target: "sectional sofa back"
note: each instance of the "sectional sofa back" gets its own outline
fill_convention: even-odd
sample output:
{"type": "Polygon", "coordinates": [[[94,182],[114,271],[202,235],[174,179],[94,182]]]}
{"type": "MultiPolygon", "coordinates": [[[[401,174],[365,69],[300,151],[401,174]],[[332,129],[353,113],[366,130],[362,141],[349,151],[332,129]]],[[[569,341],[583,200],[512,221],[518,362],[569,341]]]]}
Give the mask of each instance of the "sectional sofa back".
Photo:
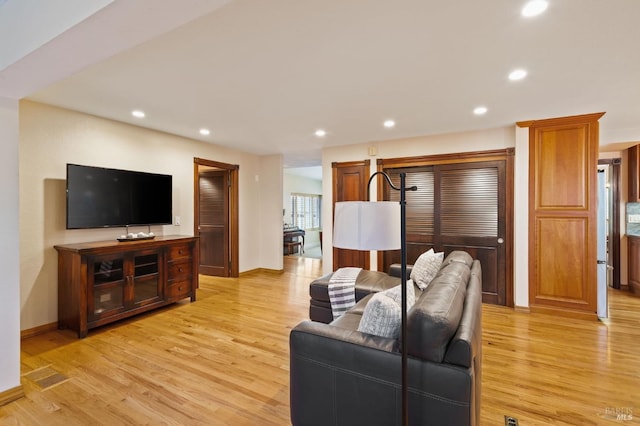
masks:
{"type": "Polygon", "coordinates": [[[477,309],[481,309],[481,293],[479,303],[477,298],[478,286],[481,282],[481,276],[477,275],[480,267],[479,262],[473,260],[468,253],[461,251],[454,251],[446,257],[437,275],[423,292],[409,312],[407,320],[407,348],[410,356],[434,362],[449,362],[459,365],[474,362],[468,356],[470,352],[467,348],[471,345],[475,331],[480,329],[480,323],[476,324],[477,309]],[[468,283],[474,282],[472,290],[471,299],[467,302],[468,283]],[[472,276],[472,266],[476,274],[472,276]]]}

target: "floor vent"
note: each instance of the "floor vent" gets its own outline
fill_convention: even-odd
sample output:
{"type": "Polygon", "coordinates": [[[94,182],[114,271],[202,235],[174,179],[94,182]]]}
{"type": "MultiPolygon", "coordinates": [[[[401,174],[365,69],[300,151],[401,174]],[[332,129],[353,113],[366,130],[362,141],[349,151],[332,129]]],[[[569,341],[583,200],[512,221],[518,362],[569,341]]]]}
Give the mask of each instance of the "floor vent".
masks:
{"type": "Polygon", "coordinates": [[[24,375],[24,377],[32,381],[39,386],[43,390],[51,387],[57,384],[67,381],[69,378],[61,374],[52,368],[48,366],[31,371],[31,372],[24,375]]]}
{"type": "Polygon", "coordinates": [[[516,418],[509,416],[506,415],[504,416],[505,420],[505,426],[518,426],[518,421],[516,418]]]}

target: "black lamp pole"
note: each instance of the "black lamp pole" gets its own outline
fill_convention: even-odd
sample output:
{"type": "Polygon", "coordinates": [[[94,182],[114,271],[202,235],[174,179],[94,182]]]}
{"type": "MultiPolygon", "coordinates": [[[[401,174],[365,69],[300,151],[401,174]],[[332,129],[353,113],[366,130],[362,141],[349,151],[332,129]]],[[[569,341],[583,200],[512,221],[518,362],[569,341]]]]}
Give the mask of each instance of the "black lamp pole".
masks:
{"type": "Polygon", "coordinates": [[[402,425],[408,426],[408,391],[407,368],[407,302],[406,298],[407,284],[407,264],[406,231],[406,191],[417,191],[417,186],[406,187],[406,173],[400,173],[400,188],[394,186],[388,174],[384,172],[375,172],[370,178],[367,186],[368,192],[367,198],[370,201],[369,191],[370,185],[374,177],[379,174],[383,176],[391,188],[400,192],[401,225],[401,327],[401,357],[402,361],[401,368],[401,388],[402,410],[402,425]]]}

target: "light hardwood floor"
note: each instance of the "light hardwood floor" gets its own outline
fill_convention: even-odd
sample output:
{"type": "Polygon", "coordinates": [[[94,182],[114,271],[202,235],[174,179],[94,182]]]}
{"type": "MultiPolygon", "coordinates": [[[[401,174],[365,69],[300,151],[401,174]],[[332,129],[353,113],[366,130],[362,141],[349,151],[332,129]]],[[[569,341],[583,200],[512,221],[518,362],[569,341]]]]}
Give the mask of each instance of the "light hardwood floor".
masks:
{"type": "MultiPolygon", "coordinates": [[[[56,331],[25,339],[22,344],[22,374],[26,397],[0,408],[0,425],[113,425],[124,424],[289,425],[289,372],[288,337],[290,329],[308,316],[308,282],[321,274],[320,261],[291,256],[285,258],[285,273],[256,272],[235,280],[202,277],[197,303],[185,302],[90,332],[88,337],[80,340],[70,331],[56,331]]],[[[640,423],[640,299],[618,291],[611,291],[611,318],[607,323],[559,318],[538,314],[529,314],[489,305],[483,307],[483,358],[482,425],[504,425],[504,414],[518,418],[521,425],[595,425],[640,423]],[[630,421],[615,421],[615,412],[634,416],[630,421]]]]}

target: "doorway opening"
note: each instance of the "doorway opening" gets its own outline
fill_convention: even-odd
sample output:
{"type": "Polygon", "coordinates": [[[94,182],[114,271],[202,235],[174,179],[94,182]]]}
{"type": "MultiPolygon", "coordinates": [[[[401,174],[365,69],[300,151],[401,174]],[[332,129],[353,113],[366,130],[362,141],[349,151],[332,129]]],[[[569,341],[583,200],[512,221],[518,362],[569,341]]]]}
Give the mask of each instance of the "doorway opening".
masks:
{"type": "Polygon", "coordinates": [[[322,207],[322,166],[307,166],[305,167],[284,167],[283,175],[283,256],[288,257],[299,257],[317,259],[322,259],[322,219],[321,215],[322,207]]]}
{"type": "Polygon", "coordinates": [[[598,160],[598,209],[597,218],[598,224],[597,253],[598,265],[597,278],[598,296],[597,309],[598,317],[602,319],[609,317],[609,309],[608,292],[610,288],[619,290],[621,286],[620,279],[620,205],[620,169],[621,159],[615,159],[598,160]]]}
{"type": "Polygon", "coordinates": [[[239,249],[238,202],[239,198],[238,177],[239,166],[194,157],[194,236],[199,237],[199,273],[205,275],[228,277],[239,277],[239,249]]]}
{"type": "Polygon", "coordinates": [[[604,170],[605,182],[605,197],[604,204],[606,212],[605,221],[606,243],[607,257],[606,261],[607,269],[607,286],[616,289],[621,289],[620,244],[621,237],[620,204],[620,188],[621,158],[615,158],[613,159],[604,159],[598,160],[598,169],[604,170]]]}

